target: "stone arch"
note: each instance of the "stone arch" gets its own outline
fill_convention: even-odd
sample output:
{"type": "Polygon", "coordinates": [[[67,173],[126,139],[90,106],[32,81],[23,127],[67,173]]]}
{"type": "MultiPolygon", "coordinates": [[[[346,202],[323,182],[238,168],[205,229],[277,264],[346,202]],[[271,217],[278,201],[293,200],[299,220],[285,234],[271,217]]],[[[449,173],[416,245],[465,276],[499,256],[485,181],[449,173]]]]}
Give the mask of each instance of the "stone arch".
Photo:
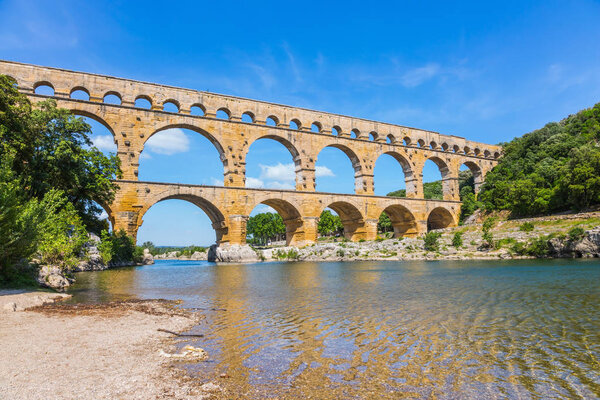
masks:
{"type": "MultiPolygon", "coordinates": [[[[267,198],[265,199],[261,199],[255,206],[259,204],[264,204],[272,208],[281,216],[286,227],[286,245],[293,245],[303,240],[302,235],[303,222],[301,216],[301,215],[296,206],[289,202],[282,199],[267,198]]],[[[248,214],[252,211],[251,209],[248,214]]]]}
{"type": "Polygon", "coordinates": [[[200,103],[195,103],[190,106],[190,115],[195,116],[205,116],[206,114],[206,108],[200,103]],[[199,112],[195,111],[197,110],[201,111],[199,112]]]}
{"type": "Polygon", "coordinates": [[[34,93],[39,94],[36,92],[38,88],[45,87],[49,87],[51,90],[52,88],[52,94],[48,96],[54,96],[56,92],[56,90],[54,86],[51,82],[43,80],[44,81],[40,81],[36,82],[33,86],[33,89],[34,93]]]}
{"type": "Polygon", "coordinates": [[[119,99],[119,104],[122,104],[122,97],[120,93],[115,91],[109,91],[105,93],[102,98],[103,99],[103,103],[109,104],[111,103],[107,103],[107,97],[110,96],[114,96],[119,99]]]}
{"type": "Polygon", "coordinates": [[[395,159],[400,165],[403,171],[405,180],[406,190],[406,197],[412,198],[417,197],[418,190],[416,181],[412,167],[406,156],[399,153],[395,151],[387,151],[380,155],[376,161],[384,154],[389,155],[395,159]]]}
{"type": "Polygon", "coordinates": [[[356,139],[360,138],[361,134],[360,130],[356,128],[353,128],[350,133],[350,137],[356,139]]]}
{"type": "Polygon", "coordinates": [[[118,144],[114,130],[109,123],[99,116],[95,114],[85,110],[78,109],[74,103],[73,106],[68,108],[71,113],[77,116],[86,117],[92,119],[107,128],[112,135],[115,141],[115,144],[119,145],[118,144]]]}
{"type": "Polygon", "coordinates": [[[443,142],[441,146],[441,149],[444,151],[448,151],[449,149],[449,145],[445,142],[443,142]]]}
{"type": "Polygon", "coordinates": [[[183,200],[191,203],[197,206],[203,210],[209,218],[216,233],[216,241],[218,245],[228,232],[225,216],[218,207],[208,200],[195,194],[187,193],[183,193],[161,192],[154,196],[149,198],[139,212],[137,218],[134,236],[137,235],[137,231],[143,223],[143,217],[151,207],[160,202],[173,199],[183,200]]]}
{"type": "Polygon", "coordinates": [[[292,142],[285,138],[277,135],[269,134],[264,134],[266,135],[259,136],[249,143],[248,144],[246,152],[243,156],[245,161],[252,145],[253,144],[262,139],[270,139],[275,141],[281,144],[288,150],[292,157],[293,162],[295,167],[295,173],[296,175],[295,180],[296,186],[301,180],[301,162],[300,153],[296,147],[292,142]]]}
{"type": "Polygon", "coordinates": [[[216,111],[215,116],[216,118],[226,120],[231,120],[231,116],[232,116],[231,112],[228,108],[224,107],[221,107],[216,111]]]}
{"type": "Polygon", "coordinates": [[[220,143],[215,137],[205,130],[196,126],[188,124],[169,124],[164,126],[157,129],[149,135],[144,138],[140,152],[141,153],[144,149],[146,142],[155,134],[169,129],[173,129],[177,128],[190,130],[200,134],[206,138],[214,145],[218,152],[220,158],[224,165],[225,173],[227,170],[227,159],[225,151],[223,147],[220,143]]]}
{"type": "Polygon", "coordinates": [[[386,142],[389,144],[395,144],[396,140],[395,136],[391,134],[388,134],[386,137],[386,142]]]}
{"type": "Polygon", "coordinates": [[[441,229],[453,226],[456,226],[455,218],[450,211],[443,207],[435,207],[429,214],[427,220],[427,229],[428,231],[437,229],[441,229]]]}
{"type": "MultiPolygon", "coordinates": [[[[453,173],[450,169],[447,163],[439,157],[435,156],[431,156],[424,161],[430,160],[435,163],[439,170],[441,174],[442,183],[443,199],[446,200],[450,200],[455,199],[458,195],[458,184],[457,180],[458,176],[457,172],[454,180],[452,177],[453,173]]],[[[423,174],[421,170],[421,177],[423,174]]],[[[420,183],[423,185],[423,182],[420,183]]]]}
{"type": "Polygon", "coordinates": [[[141,94],[143,95],[139,95],[134,99],[134,106],[137,108],[146,109],[147,108],[145,107],[143,107],[136,105],[135,104],[138,100],[145,100],[149,102],[149,108],[148,106],[147,109],[148,109],[152,109],[153,103],[152,99],[150,96],[141,94]]]}
{"type": "Polygon", "coordinates": [[[480,188],[483,183],[483,175],[481,167],[476,163],[472,161],[466,161],[461,164],[467,166],[473,175],[474,183],[474,188],[475,193],[478,193],[480,188]]]}
{"type": "Polygon", "coordinates": [[[416,218],[410,210],[404,206],[400,205],[390,205],[383,210],[389,217],[393,227],[394,233],[394,237],[415,237],[419,233],[416,218]]]}
{"type": "Polygon", "coordinates": [[[69,94],[69,98],[73,98],[73,94],[78,91],[84,92],[88,97],[87,101],[91,100],[90,99],[90,93],[88,89],[82,86],[76,86],[72,88],[69,94]]]}
{"type": "Polygon", "coordinates": [[[294,118],[290,120],[290,129],[299,130],[303,129],[302,128],[302,124],[300,120],[296,118],[294,118]],[[293,128],[291,125],[293,122],[296,126],[296,128],[293,128]]]}
{"type": "Polygon", "coordinates": [[[273,115],[269,115],[265,120],[265,124],[269,126],[273,126],[275,127],[279,126],[280,123],[278,118],[277,117],[273,115]],[[272,124],[269,123],[269,121],[272,121],[272,124]]]}
{"type": "Polygon", "coordinates": [[[403,139],[403,145],[406,146],[411,146],[412,141],[410,137],[409,136],[405,136],[403,139]]]}
{"type": "Polygon", "coordinates": [[[344,227],[344,237],[349,240],[356,241],[365,238],[365,221],[363,215],[357,207],[351,203],[344,201],[337,201],[324,206],[322,212],[326,208],[330,208],[338,214],[344,227]]]}
{"type": "Polygon", "coordinates": [[[316,133],[320,133],[322,131],[323,127],[321,123],[317,121],[314,121],[311,125],[311,131],[316,133]]]}
{"type": "MultiPolygon", "coordinates": [[[[353,150],[346,146],[342,144],[333,143],[325,146],[319,150],[319,155],[325,148],[330,147],[335,148],[341,150],[350,160],[353,170],[354,168],[355,188],[355,192],[358,193],[363,191],[365,186],[363,180],[363,167],[361,163],[359,158],[353,150]]],[[[318,155],[314,162],[317,163],[318,155]]]]}
{"type": "Polygon", "coordinates": [[[181,105],[179,101],[172,99],[168,99],[164,101],[162,105],[163,107],[163,111],[171,112],[172,111],[167,111],[166,108],[169,104],[172,104],[176,109],[177,110],[172,113],[179,113],[181,109],[181,105]]]}

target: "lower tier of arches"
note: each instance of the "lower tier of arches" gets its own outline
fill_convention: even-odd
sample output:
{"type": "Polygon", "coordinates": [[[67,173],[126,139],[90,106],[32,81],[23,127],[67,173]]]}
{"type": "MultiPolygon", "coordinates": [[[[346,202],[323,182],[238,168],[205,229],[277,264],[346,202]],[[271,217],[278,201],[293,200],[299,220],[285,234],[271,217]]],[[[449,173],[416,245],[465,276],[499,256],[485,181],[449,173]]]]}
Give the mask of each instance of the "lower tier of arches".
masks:
{"type": "Polygon", "coordinates": [[[321,214],[327,207],[338,214],[342,223],[344,236],[350,241],[373,240],[377,238],[377,225],[381,214],[385,212],[390,219],[395,237],[414,237],[425,233],[429,230],[457,226],[461,203],[455,201],[431,200],[390,197],[277,190],[174,184],[122,180],[117,182],[120,188],[108,210],[115,230],[122,229],[135,238],[146,213],[153,205],[165,200],[176,199],[187,201],[202,209],[209,218],[216,233],[217,244],[246,244],[246,223],[252,210],[260,203],[271,207],[280,214],[286,227],[286,240],[289,245],[300,246],[316,242],[318,236],[318,223],[321,214]]]}

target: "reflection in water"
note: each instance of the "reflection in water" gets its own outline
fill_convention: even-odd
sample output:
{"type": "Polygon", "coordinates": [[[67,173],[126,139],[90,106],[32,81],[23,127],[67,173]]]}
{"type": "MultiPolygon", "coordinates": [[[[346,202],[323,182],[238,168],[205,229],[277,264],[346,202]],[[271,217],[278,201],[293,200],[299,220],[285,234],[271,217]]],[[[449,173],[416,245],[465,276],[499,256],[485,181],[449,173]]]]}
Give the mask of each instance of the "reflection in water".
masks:
{"type": "Polygon", "coordinates": [[[600,264],[596,261],[527,261],[494,262],[421,262],[273,263],[250,265],[216,265],[203,262],[160,261],[154,266],[78,274],[74,301],[103,301],[134,297],[183,299],[185,306],[205,309],[206,319],[194,330],[205,334],[206,338],[191,343],[206,348],[214,362],[189,365],[189,372],[211,381],[224,372],[229,378],[218,381],[241,396],[258,398],[283,394],[287,397],[345,398],[350,397],[394,398],[403,397],[430,398],[504,398],[587,398],[600,396],[600,264]]]}

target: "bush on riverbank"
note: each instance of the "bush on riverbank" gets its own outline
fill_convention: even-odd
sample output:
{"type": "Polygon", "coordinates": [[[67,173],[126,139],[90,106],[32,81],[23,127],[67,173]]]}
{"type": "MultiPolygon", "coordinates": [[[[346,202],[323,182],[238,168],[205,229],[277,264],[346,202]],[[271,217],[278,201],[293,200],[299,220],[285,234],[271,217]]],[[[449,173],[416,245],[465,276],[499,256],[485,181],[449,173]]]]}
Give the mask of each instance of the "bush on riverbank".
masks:
{"type": "Polygon", "coordinates": [[[103,260],[105,264],[139,263],[143,260],[143,249],[140,247],[136,247],[134,240],[122,230],[121,231],[108,233],[107,231],[102,231],[101,242],[98,247],[103,260]]]}

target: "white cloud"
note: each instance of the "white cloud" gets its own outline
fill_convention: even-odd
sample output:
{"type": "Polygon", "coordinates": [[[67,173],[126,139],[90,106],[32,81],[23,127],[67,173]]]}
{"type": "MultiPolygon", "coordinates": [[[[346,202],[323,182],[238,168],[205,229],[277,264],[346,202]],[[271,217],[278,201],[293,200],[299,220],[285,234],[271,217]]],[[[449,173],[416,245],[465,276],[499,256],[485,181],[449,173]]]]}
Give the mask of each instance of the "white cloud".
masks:
{"type": "Polygon", "coordinates": [[[324,166],[316,166],[315,173],[316,177],[334,177],[335,175],[328,167],[324,166]]]}
{"type": "Polygon", "coordinates": [[[291,190],[295,189],[295,185],[294,184],[289,182],[271,181],[266,184],[267,188],[280,189],[287,189],[291,190]]]}
{"type": "Polygon", "coordinates": [[[258,164],[261,169],[261,173],[260,177],[263,179],[279,181],[295,181],[295,171],[294,164],[291,163],[287,164],[283,164],[279,163],[275,165],[268,165],[258,164]]]}
{"type": "Polygon", "coordinates": [[[432,78],[440,73],[440,66],[435,63],[430,63],[422,67],[415,68],[406,72],[401,79],[402,84],[406,87],[415,87],[420,85],[426,81],[432,78]]]}
{"type": "Polygon", "coordinates": [[[149,153],[148,151],[141,153],[139,158],[141,159],[139,160],[147,159],[151,159],[152,157],[149,153]]]}
{"type": "Polygon", "coordinates": [[[110,135],[101,135],[96,137],[92,138],[93,145],[102,151],[116,152],[117,151],[117,147],[112,136],[110,135]]]}
{"type": "Polygon", "coordinates": [[[210,179],[210,185],[217,186],[223,186],[224,184],[223,179],[219,179],[212,177],[210,179]]]}
{"type": "Polygon", "coordinates": [[[146,146],[153,152],[159,154],[171,155],[188,151],[190,146],[190,142],[187,136],[181,129],[176,128],[174,129],[169,129],[158,133],[153,136],[146,142],[146,146]]]}
{"type": "Polygon", "coordinates": [[[264,182],[258,178],[248,177],[246,179],[246,187],[253,188],[264,188],[264,182]]]}

